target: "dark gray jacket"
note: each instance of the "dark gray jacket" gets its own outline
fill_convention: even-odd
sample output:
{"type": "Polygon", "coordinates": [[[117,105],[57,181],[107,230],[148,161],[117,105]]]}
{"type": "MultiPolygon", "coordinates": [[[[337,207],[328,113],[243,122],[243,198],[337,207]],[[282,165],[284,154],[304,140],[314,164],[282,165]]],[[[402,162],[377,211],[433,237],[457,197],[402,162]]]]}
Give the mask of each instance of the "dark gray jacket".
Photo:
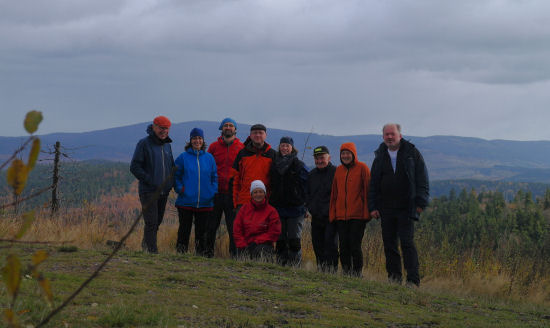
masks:
{"type": "MultiPolygon", "coordinates": [[[[397,160],[402,162],[397,164],[405,166],[408,183],[408,202],[407,206],[409,217],[415,220],[419,220],[419,216],[416,210],[417,206],[423,209],[429,204],[429,181],[427,169],[425,165],[423,157],[413,144],[403,139],[401,139],[397,160]]],[[[375,210],[383,210],[380,206],[382,197],[381,192],[382,171],[384,156],[389,156],[387,152],[387,146],[382,142],[379,147],[375,152],[375,158],[371,167],[371,177],[368,198],[369,213],[375,210]]]]}
{"type": "Polygon", "coordinates": [[[336,169],[336,167],[329,162],[328,166],[322,169],[315,168],[310,171],[306,186],[306,206],[312,216],[312,220],[319,224],[328,224],[329,220],[329,209],[332,186],[333,181],[336,169]]]}
{"type": "MultiPolygon", "coordinates": [[[[170,143],[173,141],[168,137],[162,141],[155,135],[151,124],[147,129],[148,136],[142,139],[137,143],[130,166],[130,171],[139,181],[139,185],[138,189],[140,194],[155,192],[165,179],[169,178],[171,174],[174,166],[174,161],[170,143]]],[[[165,184],[160,194],[167,195],[173,186],[173,178],[171,178],[165,184]]]]}

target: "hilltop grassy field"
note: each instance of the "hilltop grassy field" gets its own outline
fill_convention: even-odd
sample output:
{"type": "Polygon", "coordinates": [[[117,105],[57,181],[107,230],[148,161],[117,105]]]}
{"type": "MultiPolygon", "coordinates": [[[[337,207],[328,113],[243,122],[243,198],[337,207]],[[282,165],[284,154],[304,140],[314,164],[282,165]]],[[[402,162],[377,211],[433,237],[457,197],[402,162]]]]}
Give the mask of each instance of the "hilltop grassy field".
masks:
{"type": "MultiPolygon", "coordinates": [[[[487,297],[459,297],[452,291],[443,293],[423,288],[413,289],[370,280],[369,277],[352,278],[300,269],[293,269],[272,264],[218,259],[208,259],[187,255],[166,254],[152,255],[126,250],[118,254],[96,280],[86,289],[47,326],[54,327],[500,327],[550,327],[550,310],[541,305],[487,297]]],[[[16,252],[26,261],[36,249],[48,249],[50,257],[41,268],[51,281],[56,305],[60,304],[93,270],[107,254],[108,250],[78,250],[74,252],[63,252],[57,247],[11,246],[8,251],[5,244],[0,244],[3,253],[16,252]]],[[[27,276],[24,280],[16,308],[25,324],[36,324],[51,310],[43,300],[35,282],[27,276]]],[[[1,285],[0,308],[8,307],[5,288],[1,285]]]]}

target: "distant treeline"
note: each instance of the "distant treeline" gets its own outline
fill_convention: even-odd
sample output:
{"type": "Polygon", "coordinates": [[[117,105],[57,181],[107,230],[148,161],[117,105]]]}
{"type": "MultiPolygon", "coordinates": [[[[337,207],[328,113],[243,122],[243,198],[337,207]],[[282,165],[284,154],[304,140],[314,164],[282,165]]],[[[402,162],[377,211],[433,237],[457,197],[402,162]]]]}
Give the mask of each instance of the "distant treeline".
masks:
{"type": "Polygon", "coordinates": [[[459,180],[442,180],[430,181],[430,197],[435,198],[447,195],[453,190],[458,193],[462,191],[463,189],[469,191],[474,190],[478,193],[490,191],[497,191],[503,194],[504,199],[509,202],[513,200],[518,191],[530,192],[534,200],[544,196],[546,192],[550,187],[550,184],[545,183],[527,182],[518,182],[498,180],[499,181],[493,181],[469,179],[459,180]]]}
{"type": "MultiPolygon", "coordinates": [[[[96,200],[102,195],[126,193],[135,179],[129,171],[129,163],[91,160],[74,162],[67,161],[61,163],[59,189],[62,206],[79,206],[83,200],[90,201],[96,200]]],[[[448,195],[453,189],[457,194],[464,190],[469,191],[474,190],[478,193],[490,191],[497,191],[502,193],[504,199],[509,202],[513,200],[518,191],[530,192],[534,200],[544,196],[550,184],[529,182],[491,181],[469,179],[465,180],[438,180],[430,182],[430,193],[432,198],[437,198],[448,195]]],[[[38,165],[32,172],[23,196],[51,185],[52,179],[53,163],[38,165]]],[[[10,190],[7,186],[5,172],[0,175],[0,199],[2,204],[12,200],[10,190]]],[[[51,193],[45,193],[39,197],[27,202],[26,206],[34,207],[44,205],[50,201],[51,193]]]]}
{"type": "MultiPolygon", "coordinates": [[[[67,161],[61,163],[59,171],[60,179],[58,185],[58,193],[61,207],[77,207],[83,204],[84,201],[91,202],[97,200],[100,196],[115,194],[119,195],[128,192],[131,185],[135,179],[129,171],[129,163],[101,161],[93,161],[71,162],[67,161]]],[[[38,164],[30,174],[27,185],[21,197],[28,195],[52,185],[53,164],[38,164]]],[[[51,191],[48,191],[35,198],[29,200],[24,203],[24,208],[48,207],[51,200],[51,191]]],[[[0,176],[0,205],[13,201],[11,190],[7,185],[5,171],[0,176]]]]}

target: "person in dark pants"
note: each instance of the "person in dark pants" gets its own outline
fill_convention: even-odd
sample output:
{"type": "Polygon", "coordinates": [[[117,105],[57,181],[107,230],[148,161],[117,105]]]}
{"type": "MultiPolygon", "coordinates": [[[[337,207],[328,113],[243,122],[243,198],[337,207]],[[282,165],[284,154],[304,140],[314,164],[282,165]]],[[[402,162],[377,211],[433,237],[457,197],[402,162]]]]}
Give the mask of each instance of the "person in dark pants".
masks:
{"type": "Polygon", "coordinates": [[[207,226],[212,213],[214,197],[218,189],[218,185],[216,164],[212,155],[206,151],[206,145],[204,141],[204,134],[202,130],[198,128],[193,128],[190,134],[190,140],[186,146],[184,152],[177,158],[175,162],[177,169],[175,175],[175,191],[179,194],[175,204],[178,210],[179,222],[178,236],[175,250],[181,253],[187,252],[192,224],[194,217],[195,227],[195,252],[197,255],[208,256],[207,247],[207,226]]]}
{"type": "Polygon", "coordinates": [[[418,220],[420,215],[428,204],[429,200],[429,182],[427,169],[422,156],[413,144],[402,138],[400,124],[388,123],[383,128],[383,142],[376,151],[372,167],[371,183],[368,198],[369,210],[373,218],[381,219],[382,234],[386,261],[386,268],[389,280],[400,284],[402,280],[402,264],[398,246],[400,241],[403,258],[403,262],[407,275],[406,280],[408,285],[419,286],[420,282],[418,254],[414,241],[414,222],[418,220]]]}
{"type": "Polygon", "coordinates": [[[159,116],[154,119],[152,124],[147,127],[147,132],[148,136],[140,140],[137,144],[130,165],[130,171],[139,181],[138,191],[143,213],[144,223],[144,234],[142,242],[142,246],[143,250],[151,253],[158,253],[157,240],[157,235],[159,227],[162,222],[169,193],[173,185],[172,173],[174,165],[174,161],[170,144],[172,141],[168,135],[171,124],[170,120],[164,116],[159,116]]]}
{"type": "Polygon", "coordinates": [[[218,183],[218,192],[215,197],[214,202],[214,209],[207,228],[207,254],[210,257],[214,256],[214,248],[216,239],[216,235],[221,222],[222,213],[224,216],[227,230],[229,237],[229,251],[231,256],[235,257],[236,253],[236,249],[233,237],[233,223],[235,216],[232,194],[232,166],[239,151],[244,148],[243,144],[236,136],[237,124],[232,118],[225,118],[220,125],[221,135],[214,143],[210,144],[208,150],[214,157],[217,165],[218,183]]]}
{"type": "Polygon", "coordinates": [[[370,171],[366,164],[357,160],[357,153],[355,144],[351,142],[342,144],[340,148],[340,159],[342,164],[337,167],[332,186],[329,218],[331,222],[336,222],[338,231],[340,259],[343,273],[347,275],[362,276],[363,258],[361,246],[365,228],[367,223],[370,219],[367,203],[367,196],[370,178],[370,171]]]}
{"type": "Polygon", "coordinates": [[[277,242],[276,248],[277,262],[282,265],[300,266],[302,254],[301,249],[301,238],[305,213],[305,186],[308,176],[308,172],[303,162],[297,158],[297,151],[294,147],[293,138],[285,136],[280,139],[278,150],[271,166],[270,174],[271,188],[271,193],[269,196],[269,203],[277,209],[281,223],[281,233],[277,242]]]}
{"type": "Polygon", "coordinates": [[[329,149],[325,146],[320,146],[313,149],[313,154],[316,167],[310,171],[306,186],[306,206],[311,216],[311,236],[313,248],[316,257],[317,267],[319,271],[337,272],[338,268],[338,237],[336,223],[329,221],[329,208],[332,185],[336,168],[330,161],[329,149]]]}

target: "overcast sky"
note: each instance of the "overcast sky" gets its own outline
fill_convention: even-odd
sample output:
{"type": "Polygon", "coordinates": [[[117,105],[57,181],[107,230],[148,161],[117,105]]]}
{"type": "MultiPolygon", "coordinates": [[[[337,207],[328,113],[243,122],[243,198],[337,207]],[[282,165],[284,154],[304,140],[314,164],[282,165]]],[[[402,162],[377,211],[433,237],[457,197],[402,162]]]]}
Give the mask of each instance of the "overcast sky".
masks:
{"type": "Polygon", "coordinates": [[[46,117],[38,133],[90,131],[149,121],[156,115],[164,114],[174,122],[197,120],[219,121],[228,115],[243,123],[263,123],[270,127],[337,135],[378,134],[383,123],[396,121],[403,125],[403,134],[411,136],[450,135],[479,137],[489,139],[550,140],[550,1],[546,0],[325,0],[248,0],[125,1],[107,0],[78,0],[19,1],[0,0],[0,136],[23,135],[22,120],[29,109],[40,109],[46,117]]]}

